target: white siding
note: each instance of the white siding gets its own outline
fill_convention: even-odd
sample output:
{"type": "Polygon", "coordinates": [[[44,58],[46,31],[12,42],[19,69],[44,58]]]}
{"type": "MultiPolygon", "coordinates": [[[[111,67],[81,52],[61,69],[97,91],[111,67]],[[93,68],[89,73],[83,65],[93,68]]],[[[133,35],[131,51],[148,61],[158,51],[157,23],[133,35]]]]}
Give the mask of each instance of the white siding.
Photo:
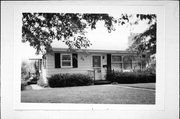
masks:
{"type": "Polygon", "coordinates": [[[92,59],[91,61],[92,57],[91,59],[92,55],[91,54],[87,56],[86,56],[81,53],[82,54],[78,53],[78,68],[55,68],[55,62],[54,55],[47,55],[47,77],[49,77],[54,74],[63,73],[88,73],[88,70],[93,70],[92,67],[92,59]]]}
{"type": "MultiPolygon", "coordinates": [[[[101,56],[101,79],[105,80],[106,70],[108,68],[104,67],[103,66],[103,65],[107,65],[107,54],[105,53],[87,53],[89,54],[82,53],[78,53],[78,68],[55,68],[55,61],[54,57],[55,59],[54,53],[52,54],[46,55],[46,69],[43,70],[45,76],[46,74],[46,77],[49,77],[54,74],[65,73],[76,73],[91,74],[92,76],[94,70],[92,66],[92,56],[101,56]]],[[[127,54],[117,54],[123,56],[129,55],[127,54]]],[[[133,62],[133,63],[137,61],[136,60],[134,61],[133,62]]],[[[113,70],[113,67],[112,68],[113,70]]]]}

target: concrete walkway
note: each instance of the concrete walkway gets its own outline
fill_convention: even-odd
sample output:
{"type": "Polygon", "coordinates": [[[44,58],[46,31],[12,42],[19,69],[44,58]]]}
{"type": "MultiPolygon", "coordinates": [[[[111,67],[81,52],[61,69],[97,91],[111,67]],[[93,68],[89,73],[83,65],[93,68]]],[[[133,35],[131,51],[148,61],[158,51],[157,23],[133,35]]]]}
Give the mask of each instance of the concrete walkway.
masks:
{"type": "Polygon", "coordinates": [[[29,85],[31,86],[33,90],[37,90],[44,89],[44,88],[36,84],[31,84],[33,85],[29,85]]]}

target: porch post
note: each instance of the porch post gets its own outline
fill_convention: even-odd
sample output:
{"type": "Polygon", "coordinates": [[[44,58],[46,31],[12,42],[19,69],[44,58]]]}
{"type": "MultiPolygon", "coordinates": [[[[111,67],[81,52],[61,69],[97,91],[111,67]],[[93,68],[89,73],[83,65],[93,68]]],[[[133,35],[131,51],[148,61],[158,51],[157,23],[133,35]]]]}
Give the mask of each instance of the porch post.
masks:
{"type": "Polygon", "coordinates": [[[124,69],[124,56],[122,54],[122,73],[124,69]]]}

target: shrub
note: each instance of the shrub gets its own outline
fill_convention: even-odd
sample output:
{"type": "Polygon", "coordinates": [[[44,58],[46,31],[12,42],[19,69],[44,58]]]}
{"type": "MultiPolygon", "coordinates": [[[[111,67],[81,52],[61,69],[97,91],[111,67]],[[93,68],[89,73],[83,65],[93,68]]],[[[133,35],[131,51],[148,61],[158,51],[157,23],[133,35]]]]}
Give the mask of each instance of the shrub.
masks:
{"type": "Polygon", "coordinates": [[[93,81],[90,76],[82,74],[71,74],[65,73],[67,74],[57,74],[53,75],[49,78],[48,79],[48,83],[50,87],[62,87],[77,86],[83,86],[92,84],[93,81]]]}
{"type": "Polygon", "coordinates": [[[156,75],[148,72],[143,71],[139,72],[123,72],[111,71],[113,72],[108,72],[106,76],[106,80],[108,80],[112,82],[123,83],[142,83],[151,82],[155,82],[156,80],[156,75]]]}
{"type": "Polygon", "coordinates": [[[28,84],[27,85],[27,81],[23,80],[21,80],[21,91],[24,90],[25,90],[25,88],[28,84]]]}
{"type": "Polygon", "coordinates": [[[29,65],[27,61],[22,61],[21,66],[21,79],[28,80],[26,79],[30,78],[29,71],[30,67],[29,69],[29,65]]]}

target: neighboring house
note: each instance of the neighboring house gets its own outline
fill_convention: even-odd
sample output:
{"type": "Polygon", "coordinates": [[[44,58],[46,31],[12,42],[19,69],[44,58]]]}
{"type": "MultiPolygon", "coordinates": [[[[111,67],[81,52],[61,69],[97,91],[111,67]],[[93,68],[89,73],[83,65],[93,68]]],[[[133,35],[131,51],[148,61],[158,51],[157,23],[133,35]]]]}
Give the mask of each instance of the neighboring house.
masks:
{"type": "Polygon", "coordinates": [[[91,76],[96,80],[105,80],[105,78],[107,71],[115,70],[118,71],[132,71],[135,69],[140,69],[141,67],[138,63],[138,58],[131,57],[135,55],[135,53],[127,51],[111,50],[91,50],[93,49],[85,50],[72,50],[61,48],[53,48],[53,52],[50,54],[45,55],[42,60],[42,75],[45,82],[47,82],[47,77],[49,77],[54,74],[65,73],[78,73],[87,74],[91,76]]]}

